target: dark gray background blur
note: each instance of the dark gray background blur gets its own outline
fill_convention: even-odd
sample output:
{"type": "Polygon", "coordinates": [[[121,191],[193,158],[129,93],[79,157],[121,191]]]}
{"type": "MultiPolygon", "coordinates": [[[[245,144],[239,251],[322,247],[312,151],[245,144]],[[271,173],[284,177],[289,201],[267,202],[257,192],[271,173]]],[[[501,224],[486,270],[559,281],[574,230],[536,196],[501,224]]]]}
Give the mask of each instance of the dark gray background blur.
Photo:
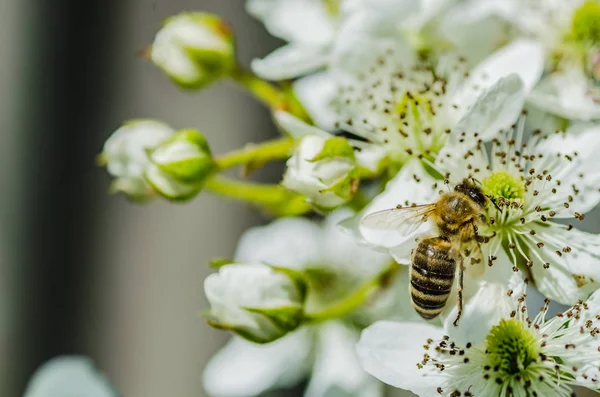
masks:
{"type": "MultiPolygon", "coordinates": [[[[185,9],[215,11],[230,20],[237,33],[240,62],[247,65],[252,57],[264,55],[279,44],[245,13],[242,0],[0,0],[0,179],[3,193],[0,197],[0,396],[20,396],[31,373],[46,360],[59,354],[82,354],[91,356],[127,397],[202,397],[201,372],[207,360],[227,338],[227,334],[209,328],[197,314],[207,307],[201,284],[209,270],[205,264],[212,258],[232,255],[239,235],[249,226],[265,220],[245,206],[204,194],[185,206],[158,202],[143,206],[133,205],[121,196],[108,196],[107,189],[110,179],[94,162],[106,138],[127,118],[158,117],[176,128],[196,127],[206,134],[216,154],[276,135],[266,109],[228,84],[216,84],[200,94],[181,92],[138,53],[152,41],[162,19],[185,9]]],[[[277,181],[277,172],[261,174],[262,178],[277,181]]]]}
{"type": "Polygon", "coordinates": [[[127,118],[157,117],[177,128],[196,127],[205,133],[217,154],[275,134],[266,109],[229,84],[218,84],[201,93],[184,93],[171,84],[155,66],[139,57],[139,52],[150,43],[164,18],[185,9],[215,11],[230,20],[238,33],[239,57],[245,65],[254,56],[264,55],[277,46],[276,40],[268,36],[261,24],[246,14],[240,0],[87,0],[0,0],[0,128],[0,176],[3,192],[0,203],[0,396],[20,396],[32,371],[44,361],[56,355],[72,353],[89,355],[115,381],[125,396],[184,397],[201,396],[201,371],[207,359],[228,336],[207,326],[197,313],[208,307],[201,289],[209,258],[232,255],[239,233],[262,219],[244,205],[204,194],[186,206],[159,202],[137,207],[121,196],[108,196],[109,176],[93,163],[106,138],[127,118]]]}

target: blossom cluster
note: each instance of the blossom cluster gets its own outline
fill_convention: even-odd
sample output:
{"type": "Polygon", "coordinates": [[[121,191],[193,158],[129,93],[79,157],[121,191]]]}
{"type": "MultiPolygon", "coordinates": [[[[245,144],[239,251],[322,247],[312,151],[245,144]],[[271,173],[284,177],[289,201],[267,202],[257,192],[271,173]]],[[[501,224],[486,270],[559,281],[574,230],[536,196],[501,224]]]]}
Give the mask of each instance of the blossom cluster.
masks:
{"type": "Polygon", "coordinates": [[[174,129],[161,120],[128,120],[109,137],[98,159],[114,179],[110,189],[143,203],[161,199],[184,203],[205,192],[253,204],[270,222],[244,232],[233,257],[210,262],[215,271],[203,281],[210,308],[205,313],[208,325],[234,333],[230,342],[211,359],[203,374],[204,388],[214,397],[247,397],[296,385],[308,378],[305,396],[383,396],[385,384],[426,396],[570,396],[575,386],[600,391],[600,236],[581,229],[581,221],[600,203],[600,4],[598,0],[246,0],[246,10],[286,44],[246,68],[237,61],[235,29],[216,14],[186,11],[165,20],[149,50],[149,59],[183,90],[203,90],[207,85],[230,81],[268,107],[281,136],[222,154],[213,154],[209,146],[211,133],[192,128],[174,129]],[[277,183],[255,183],[244,178],[270,161],[285,160],[285,170],[277,183]],[[531,296],[540,293],[545,302],[539,314],[530,314],[531,296]],[[568,308],[554,316],[548,311],[551,300],[568,308]],[[242,169],[239,179],[222,174],[236,166],[242,169]]]}

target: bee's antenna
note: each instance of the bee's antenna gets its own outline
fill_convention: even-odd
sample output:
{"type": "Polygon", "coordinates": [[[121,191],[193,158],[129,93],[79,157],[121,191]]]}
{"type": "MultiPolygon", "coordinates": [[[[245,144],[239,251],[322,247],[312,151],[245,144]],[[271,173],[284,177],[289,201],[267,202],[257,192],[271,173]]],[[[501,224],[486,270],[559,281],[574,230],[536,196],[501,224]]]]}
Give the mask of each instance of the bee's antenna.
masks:
{"type": "Polygon", "coordinates": [[[471,177],[472,181],[477,184],[481,186],[482,184],[483,183],[474,177],[471,177]]]}
{"type": "Polygon", "coordinates": [[[502,211],[497,202],[496,197],[492,195],[486,194],[486,197],[491,201],[498,211],[502,212],[502,211]]]}

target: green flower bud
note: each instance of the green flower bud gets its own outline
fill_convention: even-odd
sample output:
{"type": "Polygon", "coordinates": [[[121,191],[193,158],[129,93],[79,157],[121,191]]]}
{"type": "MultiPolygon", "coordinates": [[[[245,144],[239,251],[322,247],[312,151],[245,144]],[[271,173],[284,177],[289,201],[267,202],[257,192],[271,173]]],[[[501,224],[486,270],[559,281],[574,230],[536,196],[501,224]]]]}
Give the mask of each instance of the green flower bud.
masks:
{"type": "Polygon", "coordinates": [[[178,15],[168,18],[161,29],[157,34],[151,49],[151,61],[160,68],[176,83],[187,88],[200,88],[209,84],[232,71],[235,65],[235,55],[233,34],[230,28],[219,16],[207,13],[191,12],[185,12],[178,15]]]}
{"type": "Polygon", "coordinates": [[[208,300],[211,306],[208,323],[213,327],[229,330],[248,340],[258,343],[268,343],[284,336],[295,329],[301,324],[304,317],[304,304],[306,297],[306,286],[301,276],[292,270],[275,268],[262,264],[230,264],[219,267],[219,272],[206,277],[204,288],[208,300]]]}
{"type": "Polygon", "coordinates": [[[306,197],[308,202],[320,211],[329,211],[346,203],[353,197],[357,189],[358,173],[354,150],[347,140],[341,137],[326,138],[314,135],[308,135],[301,140],[294,153],[287,162],[287,169],[282,183],[285,187],[306,197]]]}
{"type": "Polygon", "coordinates": [[[190,129],[185,129],[177,132],[171,139],[167,140],[150,152],[149,156],[151,164],[147,169],[145,175],[147,180],[158,193],[172,200],[184,200],[195,196],[202,188],[207,177],[211,175],[216,167],[206,140],[200,132],[190,129]]]}

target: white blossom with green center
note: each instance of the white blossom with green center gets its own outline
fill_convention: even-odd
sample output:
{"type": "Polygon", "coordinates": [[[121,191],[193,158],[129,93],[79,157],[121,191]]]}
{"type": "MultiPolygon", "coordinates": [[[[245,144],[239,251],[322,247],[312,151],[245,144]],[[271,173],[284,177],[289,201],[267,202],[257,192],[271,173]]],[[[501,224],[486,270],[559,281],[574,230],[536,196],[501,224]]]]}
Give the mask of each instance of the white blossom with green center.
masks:
{"type": "Polygon", "coordinates": [[[598,53],[600,42],[600,3],[596,0],[513,0],[508,2],[512,11],[505,15],[510,23],[515,24],[517,36],[527,36],[540,42],[546,50],[546,74],[529,98],[530,102],[541,109],[568,119],[588,120],[600,118],[600,93],[594,59],[598,53]]]}
{"type": "MultiPolygon", "coordinates": [[[[490,242],[481,244],[485,260],[480,265],[467,267],[467,278],[465,282],[465,312],[486,302],[490,317],[495,317],[505,304],[502,300],[502,292],[511,281],[510,273],[528,274],[545,296],[564,304],[572,304],[586,297],[598,288],[600,279],[600,268],[594,265],[600,258],[600,238],[595,234],[585,232],[575,227],[600,201],[600,161],[597,155],[600,145],[600,130],[598,126],[585,124],[571,127],[566,133],[556,133],[546,136],[536,132],[533,138],[525,143],[522,138],[524,118],[520,120],[515,133],[501,132],[486,148],[477,133],[452,135],[432,166],[447,177],[448,187],[443,181],[434,179],[415,162],[408,163],[376,198],[357,216],[345,222],[345,226],[366,243],[387,249],[399,263],[408,264],[416,240],[437,233],[430,222],[426,222],[409,235],[398,230],[393,223],[379,227],[362,224],[361,219],[374,212],[402,205],[419,205],[433,203],[463,178],[472,178],[482,184],[486,194],[490,195],[486,209],[487,220],[479,228],[479,234],[491,236],[490,242]],[[556,222],[560,219],[571,220],[570,224],[556,222]]],[[[451,297],[441,316],[448,332],[455,332],[452,324],[457,312],[455,300],[451,297]]],[[[461,320],[458,329],[470,327],[461,320]]]]}
{"type": "Polygon", "coordinates": [[[361,137],[368,142],[379,146],[392,164],[403,164],[412,158],[432,158],[443,146],[449,134],[464,131],[481,132],[484,140],[497,130],[510,125],[518,113],[514,111],[522,102],[526,93],[535,83],[541,74],[542,64],[533,60],[529,64],[519,66],[513,61],[527,52],[537,53],[537,45],[523,40],[512,45],[486,59],[467,74],[463,59],[444,55],[436,61],[424,61],[409,65],[398,62],[393,50],[387,52],[369,69],[345,79],[336,102],[339,117],[337,127],[361,137]]]}
{"type": "MultiPolygon", "coordinates": [[[[363,367],[370,373],[387,384],[426,396],[573,396],[572,386],[580,386],[597,390],[600,379],[600,293],[594,293],[586,303],[580,302],[552,319],[546,319],[549,300],[534,318],[529,317],[524,296],[509,290],[506,294],[511,296],[511,306],[504,318],[485,330],[484,336],[474,340],[455,341],[439,328],[425,323],[378,322],[363,331],[357,350],[363,367]]],[[[476,326],[486,313],[477,311],[470,313],[472,325],[476,326]]]]}

